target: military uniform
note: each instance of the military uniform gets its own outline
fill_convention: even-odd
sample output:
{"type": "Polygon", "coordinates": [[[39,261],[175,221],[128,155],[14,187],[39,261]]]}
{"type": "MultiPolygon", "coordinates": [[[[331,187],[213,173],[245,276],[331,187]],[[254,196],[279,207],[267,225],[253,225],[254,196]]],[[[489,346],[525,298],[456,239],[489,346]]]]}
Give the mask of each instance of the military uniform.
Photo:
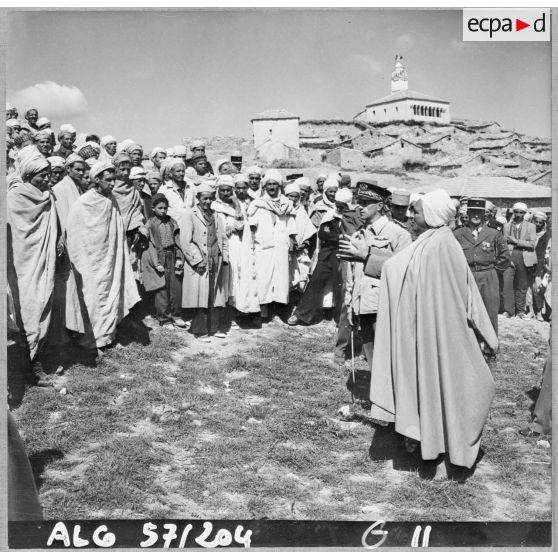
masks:
{"type": "MultiPolygon", "coordinates": [[[[502,271],[508,267],[510,263],[509,251],[504,237],[502,233],[484,223],[477,231],[476,239],[470,226],[462,227],[454,231],[454,236],[461,246],[468,263],[475,279],[492,324],[496,333],[498,332],[498,313],[500,304],[499,283],[497,271],[502,271]]],[[[479,204],[484,200],[469,199],[469,209],[482,209],[484,206],[479,204]],[[475,207],[477,202],[479,206],[475,207]]]]}

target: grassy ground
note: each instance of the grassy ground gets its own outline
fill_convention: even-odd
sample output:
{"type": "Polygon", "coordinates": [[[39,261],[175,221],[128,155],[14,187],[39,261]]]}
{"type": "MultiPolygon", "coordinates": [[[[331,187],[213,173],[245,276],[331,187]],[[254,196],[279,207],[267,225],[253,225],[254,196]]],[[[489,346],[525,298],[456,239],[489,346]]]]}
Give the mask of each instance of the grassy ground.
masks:
{"type": "Polygon", "coordinates": [[[41,499],[47,518],[184,518],[386,520],[551,520],[551,451],[516,433],[528,423],[531,400],[525,393],[540,383],[548,336],[548,324],[501,319],[502,353],[492,370],[498,387],[482,443],[484,455],[472,477],[462,484],[448,479],[443,465],[427,470],[401,452],[393,434],[361,422],[340,422],[335,415],[338,408],[351,402],[345,374],[331,364],[334,328],[330,322],[307,328],[270,324],[258,331],[234,331],[225,339],[202,344],[184,332],[153,328],[148,346],[135,343],[109,350],[97,368],[75,365],[59,380],[69,393],[47,388],[30,388],[15,415],[39,481],[41,499]]]}

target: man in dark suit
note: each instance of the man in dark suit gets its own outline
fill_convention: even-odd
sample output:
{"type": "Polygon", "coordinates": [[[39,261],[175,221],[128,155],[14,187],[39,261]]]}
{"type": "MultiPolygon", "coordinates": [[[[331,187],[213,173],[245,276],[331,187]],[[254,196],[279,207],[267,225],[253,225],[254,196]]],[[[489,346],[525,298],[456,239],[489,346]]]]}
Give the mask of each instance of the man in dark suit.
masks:
{"type": "Polygon", "coordinates": [[[498,333],[498,312],[500,303],[499,286],[497,271],[506,269],[510,262],[510,255],[504,237],[501,232],[487,225],[485,212],[486,206],[486,200],[479,198],[469,198],[467,212],[469,219],[468,225],[454,231],[454,236],[463,249],[467,261],[475,278],[478,287],[495,332],[498,333]]]}
{"type": "Polygon", "coordinates": [[[535,250],[537,239],[536,229],[534,224],[524,220],[528,208],[526,204],[521,201],[513,205],[513,215],[512,220],[504,225],[503,232],[511,257],[511,265],[504,273],[504,299],[513,299],[515,304],[515,315],[523,319],[528,319],[525,313],[526,307],[526,293],[532,281],[532,273],[537,263],[537,256],[535,250]]]}

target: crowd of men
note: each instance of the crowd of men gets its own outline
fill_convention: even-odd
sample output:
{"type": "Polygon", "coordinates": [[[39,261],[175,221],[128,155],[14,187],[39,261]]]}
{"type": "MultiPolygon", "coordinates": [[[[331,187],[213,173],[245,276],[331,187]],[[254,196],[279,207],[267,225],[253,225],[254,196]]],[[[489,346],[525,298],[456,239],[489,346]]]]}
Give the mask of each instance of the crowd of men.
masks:
{"type": "Polygon", "coordinates": [[[16,346],[24,345],[43,385],[49,385],[48,373],[64,363],[65,356],[79,350],[98,358],[114,342],[119,325],[137,328],[147,320],[163,328],[185,328],[202,342],[225,337],[231,328],[259,328],[266,321],[282,319],[291,326],[318,323],[328,311],[338,327],[334,361],[344,366],[358,336],[371,373],[370,416],[381,423],[393,422],[411,450],[420,442],[423,460],[448,452],[454,465],[473,466],[493,392],[493,379],[485,360],[497,357],[498,316],[549,319],[548,289],[550,274],[548,216],[540,211],[529,214],[525,203],[515,203],[509,221],[492,203],[482,199],[451,199],[443,189],[423,194],[385,188],[375,180],[364,178],[353,184],[350,176],[335,172],[320,175],[314,184],[300,173],[284,176],[277,170],[243,166],[241,157],[234,156],[209,164],[202,141],[170,148],[155,147],[147,154],[138,142],[91,134],[76,146],[77,131],[66,123],[55,133],[49,120],[30,108],[19,121],[17,109],[7,106],[9,331],[16,346]]]}

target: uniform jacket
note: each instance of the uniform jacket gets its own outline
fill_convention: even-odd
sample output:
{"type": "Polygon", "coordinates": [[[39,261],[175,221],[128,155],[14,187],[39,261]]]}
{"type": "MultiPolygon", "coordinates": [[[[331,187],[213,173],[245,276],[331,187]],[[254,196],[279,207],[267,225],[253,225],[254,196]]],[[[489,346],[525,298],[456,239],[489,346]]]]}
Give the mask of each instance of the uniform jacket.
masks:
{"type": "Polygon", "coordinates": [[[363,231],[368,245],[371,250],[371,254],[365,263],[356,263],[354,267],[354,282],[352,295],[352,306],[356,314],[371,314],[377,312],[379,299],[380,270],[384,262],[394,254],[411,244],[411,238],[409,233],[391,221],[384,215],[373,224],[367,227],[363,231]]]}
{"type": "Polygon", "coordinates": [[[510,254],[504,236],[497,230],[490,227],[485,223],[479,232],[476,240],[469,227],[463,227],[454,231],[454,236],[463,249],[467,262],[473,271],[480,271],[488,269],[495,268],[499,271],[505,270],[510,264],[510,254]]]}

